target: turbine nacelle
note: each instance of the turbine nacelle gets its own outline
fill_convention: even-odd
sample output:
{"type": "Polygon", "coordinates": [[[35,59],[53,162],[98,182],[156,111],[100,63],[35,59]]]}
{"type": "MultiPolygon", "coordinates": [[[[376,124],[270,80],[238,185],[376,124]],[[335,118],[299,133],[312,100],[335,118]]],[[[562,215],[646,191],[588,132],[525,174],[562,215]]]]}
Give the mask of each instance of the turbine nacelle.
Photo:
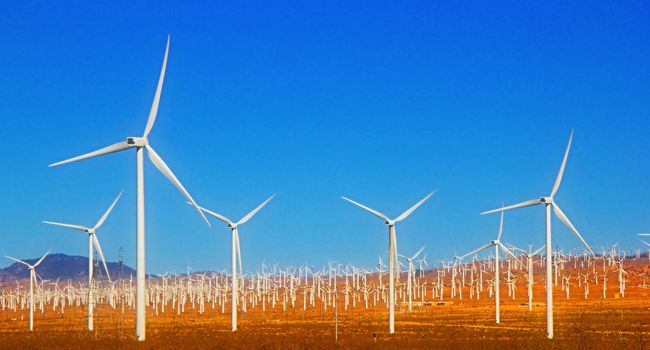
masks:
{"type": "Polygon", "coordinates": [[[386,220],[385,223],[386,224],[389,226],[393,226],[397,223],[396,222],[395,220],[386,220]]]}
{"type": "Polygon", "coordinates": [[[148,139],[145,137],[128,137],[126,140],[127,144],[132,146],[133,147],[145,147],[148,143],[148,139]]]}
{"type": "Polygon", "coordinates": [[[553,203],[553,197],[542,197],[539,199],[540,203],[551,204],[553,203]]]}

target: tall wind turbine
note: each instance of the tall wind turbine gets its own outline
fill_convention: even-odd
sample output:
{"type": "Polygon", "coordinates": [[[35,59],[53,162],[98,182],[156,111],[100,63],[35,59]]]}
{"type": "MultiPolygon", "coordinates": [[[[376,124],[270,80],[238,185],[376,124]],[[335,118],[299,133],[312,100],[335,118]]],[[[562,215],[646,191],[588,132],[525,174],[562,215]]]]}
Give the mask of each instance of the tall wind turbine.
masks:
{"type": "Polygon", "coordinates": [[[238,259],[240,274],[242,274],[242,269],[239,238],[238,233],[238,227],[248,221],[272,199],[276,195],[274,194],[236,223],[224,216],[213,211],[200,207],[199,208],[206,213],[217,218],[222,221],[225,222],[232,232],[232,330],[233,332],[237,330],[237,311],[238,289],[238,285],[236,264],[238,259]]]}
{"type": "Polygon", "coordinates": [[[494,264],[495,262],[494,272],[495,304],[495,319],[497,324],[501,323],[500,322],[500,298],[499,285],[500,287],[499,278],[499,248],[501,248],[507,253],[518,261],[518,259],[506,246],[502,244],[500,240],[503,230],[503,213],[502,211],[500,221],[498,235],[496,240],[493,240],[489,243],[462,256],[459,258],[461,259],[479,252],[494,246],[495,250],[495,255],[494,264]]]}
{"type": "Polygon", "coordinates": [[[98,156],[134,148],[136,152],[136,257],[136,340],[145,341],[145,228],[144,205],[144,158],[143,154],[145,149],[149,158],[153,165],[167,177],[194,207],[209,226],[210,224],[193,199],[169,168],[152,147],[149,142],[148,137],[156,119],[166,67],[170,41],[168,36],[161,72],[151,108],[143,136],[139,137],[129,137],[125,140],[89,153],[52,164],[49,167],[56,166],[98,156]]]}
{"type": "Polygon", "coordinates": [[[33,332],[33,316],[34,304],[33,283],[37,283],[36,278],[35,268],[41,263],[50,252],[49,250],[33,265],[29,264],[23,261],[9,256],[4,256],[7,258],[15,261],[26,266],[30,272],[30,293],[29,291],[30,299],[30,303],[29,305],[30,309],[29,330],[33,332]]]}
{"type": "Polygon", "coordinates": [[[555,214],[578,238],[593,256],[594,253],[558,205],[554,198],[560,186],[571,144],[573,134],[572,130],[563,160],[550,195],[548,196],[530,200],[520,203],[480,213],[485,214],[542,204],[545,205],[546,213],[546,298],[547,320],[547,336],[549,340],[553,338],[553,303],[552,278],[552,259],[551,228],[551,207],[555,214]]]}
{"type": "Polygon", "coordinates": [[[88,317],[88,330],[93,331],[93,309],[94,305],[93,292],[93,286],[92,282],[93,278],[93,247],[95,247],[100,256],[109,281],[110,281],[110,276],[101,247],[97,238],[96,233],[97,231],[102,225],[122,195],[122,192],[120,192],[108,209],[99,220],[94,227],[91,228],[79,225],[69,224],[47,221],[43,221],[44,223],[57,226],[71,228],[87,233],[89,241],[88,256],[88,311],[87,309],[88,317]]]}
{"type": "Polygon", "coordinates": [[[389,333],[394,334],[394,317],[395,295],[395,273],[396,265],[398,265],[397,256],[396,237],[395,224],[405,219],[414,211],[434,194],[435,190],[420,201],[404,212],[396,218],[392,220],[385,215],[377,211],[345,197],[341,197],[345,200],[361,208],[382,219],[388,227],[389,241],[389,333]]]}

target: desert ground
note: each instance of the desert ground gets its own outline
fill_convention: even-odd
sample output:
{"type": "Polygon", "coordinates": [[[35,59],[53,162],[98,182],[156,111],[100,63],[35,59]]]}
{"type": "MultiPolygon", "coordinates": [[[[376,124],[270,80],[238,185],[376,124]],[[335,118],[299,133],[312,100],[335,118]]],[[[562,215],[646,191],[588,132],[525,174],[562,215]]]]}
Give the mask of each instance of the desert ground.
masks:
{"type": "Polygon", "coordinates": [[[164,313],[148,307],[146,341],[138,344],[134,339],[134,310],[127,307],[122,315],[120,306],[113,308],[105,304],[96,306],[94,333],[86,329],[85,306],[66,306],[63,313],[46,306],[45,313],[35,312],[34,331],[28,332],[29,309],[0,310],[0,348],[15,349],[67,348],[124,349],[168,349],[191,348],[227,349],[242,348],[269,349],[332,349],[336,348],[421,349],[645,349],[650,338],[650,289],[634,283],[628,284],[624,297],[617,296],[618,286],[613,277],[605,300],[600,286],[590,285],[591,292],[588,298],[584,299],[583,288],[573,284],[569,300],[559,284],[555,289],[555,338],[547,341],[545,331],[544,286],[540,283],[534,286],[533,311],[528,311],[525,282],[518,283],[515,298],[508,297],[506,288],[501,288],[501,324],[495,324],[493,300],[485,292],[470,301],[466,287],[463,299],[446,297],[444,304],[433,300],[429,294],[423,302],[414,302],[412,312],[408,311],[407,303],[400,302],[396,310],[396,333],[388,334],[388,311],[383,303],[365,309],[361,302],[345,311],[342,297],[338,299],[338,312],[331,307],[324,309],[322,305],[304,310],[299,297],[294,307],[279,302],[263,311],[259,305],[239,313],[238,332],[231,332],[229,307],[222,309],[207,305],[205,312],[200,313],[198,305],[187,304],[180,315],[169,305],[164,313]]]}

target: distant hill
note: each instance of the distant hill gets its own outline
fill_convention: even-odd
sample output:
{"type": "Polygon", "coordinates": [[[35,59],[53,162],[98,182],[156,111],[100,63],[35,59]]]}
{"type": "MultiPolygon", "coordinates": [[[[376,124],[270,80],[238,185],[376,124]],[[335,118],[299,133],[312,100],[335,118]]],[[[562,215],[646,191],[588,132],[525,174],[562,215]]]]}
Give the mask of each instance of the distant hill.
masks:
{"type": "MultiPolygon", "coordinates": [[[[88,258],[80,256],[71,256],[59,253],[48,255],[45,259],[36,269],[37,274],[43,279],[54,280],[58,279],[63,280],[87,280],[88,276],[88,258]]],[[[5,284],[29,278],[29,271],[27,267],[17,262],[9,266],[0,270],[0,283],[5,284]]],[[[118,262],[107,262],[107,266],[110,275],[113,280],[123,277],[135,276],[136,273],[134,269],[126,265],[121,266],[118,262]]],[[[103,266],[100,261],[99,267],[95,264],[94,274],[95,278],[106,278],[103,266]]],[[[40,257],[31,259],[20,259],[30,264],[34,264],[40,257]]]]}

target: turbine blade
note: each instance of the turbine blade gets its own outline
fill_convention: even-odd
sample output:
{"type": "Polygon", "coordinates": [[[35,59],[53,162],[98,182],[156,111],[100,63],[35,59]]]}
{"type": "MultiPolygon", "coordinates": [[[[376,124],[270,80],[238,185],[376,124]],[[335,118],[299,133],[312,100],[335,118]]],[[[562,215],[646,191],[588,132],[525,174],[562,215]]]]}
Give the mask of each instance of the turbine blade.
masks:
{"type": "Polygon", "coordinates": [[[414,260],[418,257],[416,256],[419,256],[425,248],[427,246],[423,246],[410,260],[414,260]]]}
{"type": "Polygon", "coordinates": [[[556,178],[550,197],[553,197],[559,188],[560,186],[564,171],[569,152],[572,140],[573,133],[572,129],[568,144],[565,153],[561,166],[556,178]]]}
{"type": "Polygon", "coordinates": [[[386,221],[389,221],[388,217],[381,213],[375,210],[365,206],[343,196],[341,198],[363,209],[380,218],[386,221]]]}
{"type": "Polygon", "coordinates": [[[508,254],[516,260],[523,266],[522,262],[504,245],[500,242],[499,241],[499,246],[508,254]]]}
{"type": "Polygon", "coordinates": [[[504,211],[499,212],[501,213],[500,218],[500,222],[498,234],[497,241],[499,241],[501,237],[502,233],[503,227],[504,211]]]}
{"type": "Polygon", "coordinates": [[[32,268],[30,267],[32,266],[27,263],[23,261],[9,256],[4,256],[7,258],[24,265],[28,267],[28,268],[32,268]]]}
{"type": "Polygon", "coordinates": [[[495,244],[493,243],[490,243],[486,244],[460,257],[463,258],[475,254],[485,249],[492,247],[495,244]]]}
{"type": "Polygon", "coordinates": [[[274,194],[266,200],[256,208],[252,211],[249,213],[238,222],[237,225],[239,225],[243,224],[249,220],[260,210],[271,200],[274,198],[275,194],[274,194]]]}
{"type": "Polygon", "coordinates": [[[559,206],[555,203],[553,203],[552,208],[553,206],[553,210],[556,215],[567,227],[573,231],[573,232],[579,239],[587,249],[592,255],[592,256],[596,256],[592,250],[573,225],[569,220],[567,216],[563,213],[559,206]]]}
{"type": "Polygon", "coordinates": [[[49,167],[52,167],[60,165],[90,158],[120,151],[133,147],[134,146],[129,144],[125,141],[122,141],[95,151],[91,152],[72,158],[55,163],[49,165],[49,167]]]}
{"type": "Polygon", "coordinates": [[[83,226],[70,224],[69,224],[48,221],[41,221],[44,223],[57,226],[70,228],[82,231],[85,231],[89,229],[83,226]]]}
{"type": "Polygon", "coordinates": [[[519,251],[524,254],[527,254],[527,251],[524,250],[511,244],[508,244],[510,248],[511,249],[517,251],[519,251]]]}
{"type": "Polygon", "coordinates": [[[531,256],[533,256],[539,254],[545,247],[545,245],[542,246],[530,255],[531,256]]]}
{"type": "Polygon", "coordinates": [[[524,207],[536,205],[542,203],[541,199],[532,199],[534,200],[530,200],[516,204],[496,209],[487,211],[481,213],[481,215],[486,214],[497,212],[510,210],[524,207]]]}
{"type": "Polygon", "coordinates": [[[650,236],[650,233],[642,233],[640,234],[636,234],[639,236],[650,236]]]}
{"type": "Polygon", "coordinates": [[[95,233],[92,236],[93,244],[99,254],[101,259],[108,278],[110,283],[111,279],[110,276],[105,259],[100,245],[95,233]]]}
{"type": "MultiPolygon", "coordinates": [[[[217,218],[222,221],[228,224],[234,224],[231,220],[224,216],[208,209],[198,206],[200,210],[201,210],[206,213],[217,218]]],[[[186,202],[190,205],[192,205],[192,203],[190,202],[186,202]]]]}
{"type": "Polygon", "coordinates": [[[437,190],[434,190],[429,194],[417,203],[403,213],[395,219],[395,223],[403,220],[406,218],[414,211],[420,206],[434,194],[435,194],[437,190]]]}
{"type": "Polygon", "coordinates": [[[150,160],[158,170],[170,180],[192,205],[205,221],[209,226],[211,226],[209,222],[201,210],[193,199],[169,168],[151,146],[147,144],[145,147],[150,160]]]}
{"type": "Polygon", "coordinates": [[[40,264],[50,252],[51,250],[51,249],[47,251],[33,266],[34,268],[40,264]]]}
{"type": "Polygon", "coordinates": [[[123,192],[124,191],[121,191],[112,203],[110,207],[108,209],[103,215],[97,223],[94,228],[96,230],[101,227],[105,220],[112,210],[120,198],[123,192]]]}
{"type": "Polygon", "coordinates": [[[157,114],[165,74],[168,55],[170,40],[170,36],[168,35],[166,47],[162,66],[157,87],[152,105],[150,111],[143,137],[147,138],[154,124],[157,114]]]}

